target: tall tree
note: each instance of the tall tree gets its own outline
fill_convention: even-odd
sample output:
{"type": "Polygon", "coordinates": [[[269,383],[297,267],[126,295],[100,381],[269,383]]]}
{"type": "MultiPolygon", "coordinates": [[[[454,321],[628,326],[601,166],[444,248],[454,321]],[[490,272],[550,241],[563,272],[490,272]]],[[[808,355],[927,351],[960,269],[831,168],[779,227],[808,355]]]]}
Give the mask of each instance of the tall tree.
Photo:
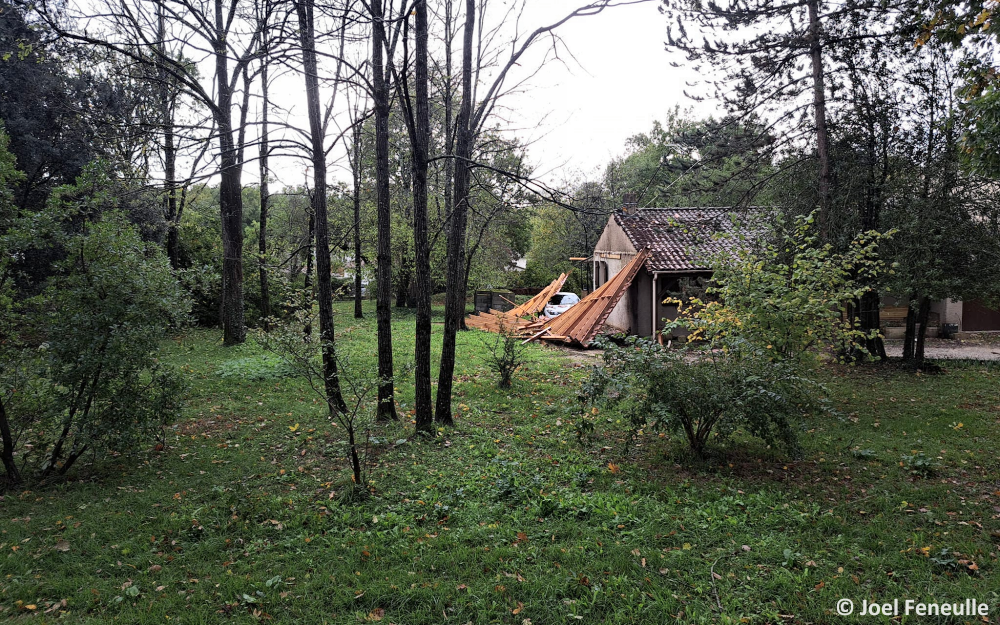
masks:
{"type": "MultiPolygon", "coordinates": [[[[299,24],[299,35],[307,97],[307,109],[309,118],[314,187],[312,197],[313,217],[315,221],[316,265],[316,279],[320,326],[320,335],[325,393],[330,410],[346,413],[347,405],[341,392],[335,343],[335,333],[333,317],[328,208],[325,130],[321,115],[318,67],[315,40],[314,0],[296,0],[294,4],[299,24]]],[[[344,37],[343,27],[340,36],[344,37]]]]}
{"type": "Polygon", "coordinates": [[[268,330],[271,313],[270,292],[268,280],[268,251],[267,240],[268,214],[270,200],[269,177],[270,173],[269,166],[270,149],[269,144],[269,66],[271,62],[270,51],[272,43],[272,36],[269,26],[271,14],[271,0],[263,0],[263,4],[259,6],[257,18],[261,35],[260,66],[261,92],[259,158],[259,171],[260,179],[259,190],[260,196],[258,246],[258,266],[260,289],[260,309],[264,329],[268,330]]]}
{"type": "Polygon", "coordinates": [[[390,90],[386,74],[384,55],[388,42],[386,28],[386,13],[382,0],[370,0],[370,15],[372,22],[371,52],[372,94],[376,134],[375,140],[376,174],[377,233],[376,276],[376,318],[378,337],[378,396],[377,419],[381,421],[396,421],[398,417],[395,406],[391,318],[392,275],[391,258],[391,221],[389,175],[389,136],[390,90]]]}
{"type": "MultiPolygon", "coordinates": [[[[409,93],[408,82],[397,77],[395,82],[401,93],[400,99],[410,140],[413,210],[413,225],[416,311],[415,328],[415,418],[417,431],[429,432],[433,431],[433,410],[431,384],[431,278],[428,218],[428,171],[430,127],[428,84],[428,13],[426,0],[416,0],[414,4],[414,71],[412,100],[409,93]]],[[[404,32],[403,44],[404,54],[403,74],[407,74],[409,60],[408,38],[404,32]]]]}
{"type": "Polygon", "coordinates": [[[95,15],[88,11],[71,15],[73,29],[64,27],[60,19],[62,6],[43,0],[36,7],[48,25],[65,38],[106,49],[131,60],[161,68],[185,91],[210,111],[214,121],[214,132],[218,140],[219,198],[222,232],[223,280],[222,321],[225,345],[241,344],[245,339],[243,279],[243,218],[242,177],[249,88],[248,66],[256,56],[261,40],[254,21],[241,13],[242,0],[216,0],[203,4],[193,4],[184,0],[103,0],[104,10],[95,15]],[[161,13],[165,27],[164,37],[183,43],[184,47],[197,51],[206,51],[214,72],[209,80],[201,76],[195,63],[186,62],[182,56],[165,56],[161,51],[161,13]]]}
{"type": "Polygon", "coordinates": [[[522,39],[518,36],[510,45],[510,51],[493,74],[493,80],[486,84],[481,99],[478,95],[479,65],[474,64],[473,49],[483,51],[482,28],[477,32],[477,13],[482,7],[474,0],[466,0],[463,31],[461,81],[461,98],[458,116],[455,123],[455,148],[451,158],[455,164],[453,188],[453,207],[449,215],[446,281],[445,322],[435,410],[435,420],[445,425],[452,425],[451,402],[458,330],[464,319],[467,292],[466,287],[467,227],[470,202],[471,170],[475,165],[473,158],[476,139],[483,130],[499,99],[505,95],[511,70],[518,66],[524,55],[538,41],[572,19],[600,14],[608,7],[639,3],[646,0],[600,0],[583,5],[571,11],[558,21],[535,29],[522,39]]]}

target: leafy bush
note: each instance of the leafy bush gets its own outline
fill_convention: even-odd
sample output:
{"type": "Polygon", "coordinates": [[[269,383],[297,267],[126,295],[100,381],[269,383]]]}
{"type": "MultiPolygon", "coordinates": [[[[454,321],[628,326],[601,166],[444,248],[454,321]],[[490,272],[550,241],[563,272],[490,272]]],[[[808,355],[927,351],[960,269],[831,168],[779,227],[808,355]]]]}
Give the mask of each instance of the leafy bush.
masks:
{"type": "Polygon", "coordinates": [[[37,301],[38,325],[47,340],[42,346],[43,372],[54,396],[54,406],[37,448],[47,449],[41,475],[65,472],[85,453],[123,452],[154,436],[162,425],[179,414],[180,376],[160,365],[154,353],[167,327],[182,322],[189,307],[160,248],[142,241],[136,229],[119,213],[107,213],[99,222],[86,224],[82,233],[65,238],[66,259],[57,264],[58,271],[37,301]]]}
{"type": "Polygon", "coordinates": [[[611,409],[626,418],[634,433],[646,427],[659,428],[682,434],[693,451],[702,457],[711,438],[724,439],[740,429],[769,443],[781,443],[791,450],[796,450],[796,438],[790,422],[798,415],[819,405],[812,397],[817,385],[801,376],[793,364],[772,360],[771,354],[745,341],[731,340],[725,349],[705,350],[673,350],[664,348],[653,341],[632,337],[624,347],[602,342],[604,367],[595,367],[583,390],[583,399],[593,405],[611,409]]]}
{"type": "Polygon", "coordinates": [[[844,348],[858,345],[867,335],[850,321],[848,306],[860,299],[886,267],[878,257],[879,244],[888,236],[873,231],[859,234],[842,253],[835,253],[831,244],[821,244],[813,226],[813,216],[796,218],[790,225],[779,218],[772,225],[771,232],[762,232],[759,240],[752,242],[737,236],[711,259],[713,268],[712,286],[707,289],[711,301],[693,298],[681,303],[680,316],[667,328],[682,327],[690,331],[689,339],[715,341],[737,336],[768,352],[773,359],[812,361],[819,348],[844,348]]]}
{"type": "Polygon", "coordinates": [[[143,239],[143,233],[154,237],[157,223],[143,223],[143,211],[114,195],[122,185],[100,161],[87,166],[75,184],[55,188],[42,211],[7,211],[12,176],[0,136],[0,207],[0,246],[6,251],[0,262],[0,432],[3,444],[0,454],[8,483],[18,484],[22,467],[40,471],[42,477],[65,473],[85,452],[98,456],[130,450],[159,432],[159,427],[179,412],[180,378],[157,362],[154,353],[167,326],[184,321],[189,307],[158,245],[143,239]]]}

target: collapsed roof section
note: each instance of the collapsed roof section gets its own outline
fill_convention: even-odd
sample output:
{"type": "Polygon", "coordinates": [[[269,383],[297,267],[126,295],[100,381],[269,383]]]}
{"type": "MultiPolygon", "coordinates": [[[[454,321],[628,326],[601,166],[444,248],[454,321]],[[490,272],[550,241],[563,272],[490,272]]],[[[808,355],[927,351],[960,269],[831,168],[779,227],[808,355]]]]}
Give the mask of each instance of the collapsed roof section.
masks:
{"type": "Polygon", "coordinates": [[[607,282],[554,319],[526,317],[540,312],[549,298],[559,290],[567,277],[562,275],[526,304],[507,312],[494,311],[470,316],[466,322],[469,327],[495,332],[505,329],[523,337],[528,341],[536,339],[588,347],[641,268],[651,256],[650,249],[643,249],[619,272],[607,282]]]}

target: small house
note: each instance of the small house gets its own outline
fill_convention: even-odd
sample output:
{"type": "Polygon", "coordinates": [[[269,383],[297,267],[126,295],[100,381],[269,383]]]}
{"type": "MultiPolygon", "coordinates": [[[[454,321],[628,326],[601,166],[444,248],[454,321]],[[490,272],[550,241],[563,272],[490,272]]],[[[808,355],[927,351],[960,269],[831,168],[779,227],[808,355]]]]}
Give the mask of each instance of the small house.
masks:
{"type": "MultiPolygon", "coordinates": [[[[663,329],[665,321],[676,318],[678,306],[663,303],[665,299],[674,298],[685,300],[691,295],[700,296],[712,272],[708,259],[734,241],[734,237],[715,237],[719,233],[736,234],[733,208],[636,208],[628,206],[610,216],[591,257],[594,290],[605,283],[623,268],[644,248],[652,253],[607,318],[606,325],[639,336],[652,336],[663,329]]],[[[978,301],[949,300],[932,302],[928,336],[937,336],[942,324],[947,324],[961,332],[1000,331],[1000,312],[978,301]]],[[[896,338],[906,314],[905,305],[886,295],[882,317],[883,330],[889,338],[896,338]]]]}
{"type": "Polygon", "coordinates": [[[732,238],[719,238],[714,235],[733,231],[735,227],[731,208],[626,208],[611,216],[597,243],[592,257],[594,290],[616,274],[643,249],[650,249],[651,256],[635,276],[624,295],[608,317],[606,324],[634,335],[651,336],[663,329],[665,319],[676,319],[677,306],[662,302],[672,296],[683,300],[692,295],[700,295],[712,272],[708,259],[731,242],[732,238]]]}

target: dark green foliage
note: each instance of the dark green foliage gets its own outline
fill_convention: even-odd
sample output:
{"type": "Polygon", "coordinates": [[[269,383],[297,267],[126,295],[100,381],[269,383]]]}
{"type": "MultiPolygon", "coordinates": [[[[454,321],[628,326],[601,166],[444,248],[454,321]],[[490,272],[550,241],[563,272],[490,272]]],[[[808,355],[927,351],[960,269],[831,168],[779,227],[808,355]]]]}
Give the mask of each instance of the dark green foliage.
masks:
{"type": "Polygon", "coordinates": [[[21,469],[44,476],[65,473],[88,451],[96,458],[128,451],[151,441],[179,411],[182,386],[179,376],[159,364],[154,355],[166,329],[184,323],[189,306],[158,244],[147,241],[130,215],[116,208],[123,205],[115,193],[124,187],[99,163],[88,165],[76,184],[54,189],[43,211],[25,211],[6,219],[0,232],[3,246],[9,251],[0,270],[0,348],[3,352],[0,428],[4,430],[4,461],[16,456],[17,472],[6,466],[8,481],[18,482],[21,469]]]}
{"type": "Polygon", "coordinates": [[[160,248],[142,241],[137,231],[121,215],[112,212],[65,241],[67,257],[57,265],[58,272],[38,301],[38,327],[45,337],[42,347],[45,377],[51,385],[55,400],[49,426],[33,434],[36,449],[47,449],[41,473],[64,472],[89,449],[98,454],[125,451],[151,441],[161,427],[176,416],[180,408],[181,378],[159,364],[154,354],[165,329],[183,322],[188,306],[160,248]]]}
{"type": "Polygon", "coordinates": [[[16,187],[19,208],[40,208],[53,188],[59,185],[72,183],[95,158],[118,156],[135,148],[127,135],[139,127],[132,118],[140,95],[124,80],[112,81],[98,69],[101,65],[93,50],[73,46],[55,39],[51,31],[32,17],[23,3],[4,3],[0,16],[0,116],[12,138],[10,149],[17,159],[19,169],[27,175],[16,187]]]}
{"type": "Polygon", "coordinates": [[[792,428],[792,420],[818,405],[812,397],[818,386],[805,378],[789,363],[772,360],[772,355],[746,342],[733,340],[723,349],[703,350],[671,350],[644,339],[631,337],[623,347],[604,342],[604,367],[595,367],[584,388],[583,397],[589,404],[609,408],[626,418],[634,434],[647,427],[682,434],[691,449],[700,456],[705,456],[706,447],[712,438],[726,439],[739,429],[770,444],[781,443],[790,451],[797,450],[796,436],[792,428]]]}
{"type": "Polygon", "coordinates": [[[651,131],[629,137],[624,155],[611,161],[604,171],[603,184],[612,208],[620,208],[625,193],[634,193],[639,207],[706,206],[743,206],[750,202],[765,204],[769,199],[758,195],[759,189],[772,168],[768,156],[769,149],[774,140],[756,118],[745,119],[740,115],[698,120],[685,117],[691,113],[674,109],[663,124],[655,120],[651,131]]]}

